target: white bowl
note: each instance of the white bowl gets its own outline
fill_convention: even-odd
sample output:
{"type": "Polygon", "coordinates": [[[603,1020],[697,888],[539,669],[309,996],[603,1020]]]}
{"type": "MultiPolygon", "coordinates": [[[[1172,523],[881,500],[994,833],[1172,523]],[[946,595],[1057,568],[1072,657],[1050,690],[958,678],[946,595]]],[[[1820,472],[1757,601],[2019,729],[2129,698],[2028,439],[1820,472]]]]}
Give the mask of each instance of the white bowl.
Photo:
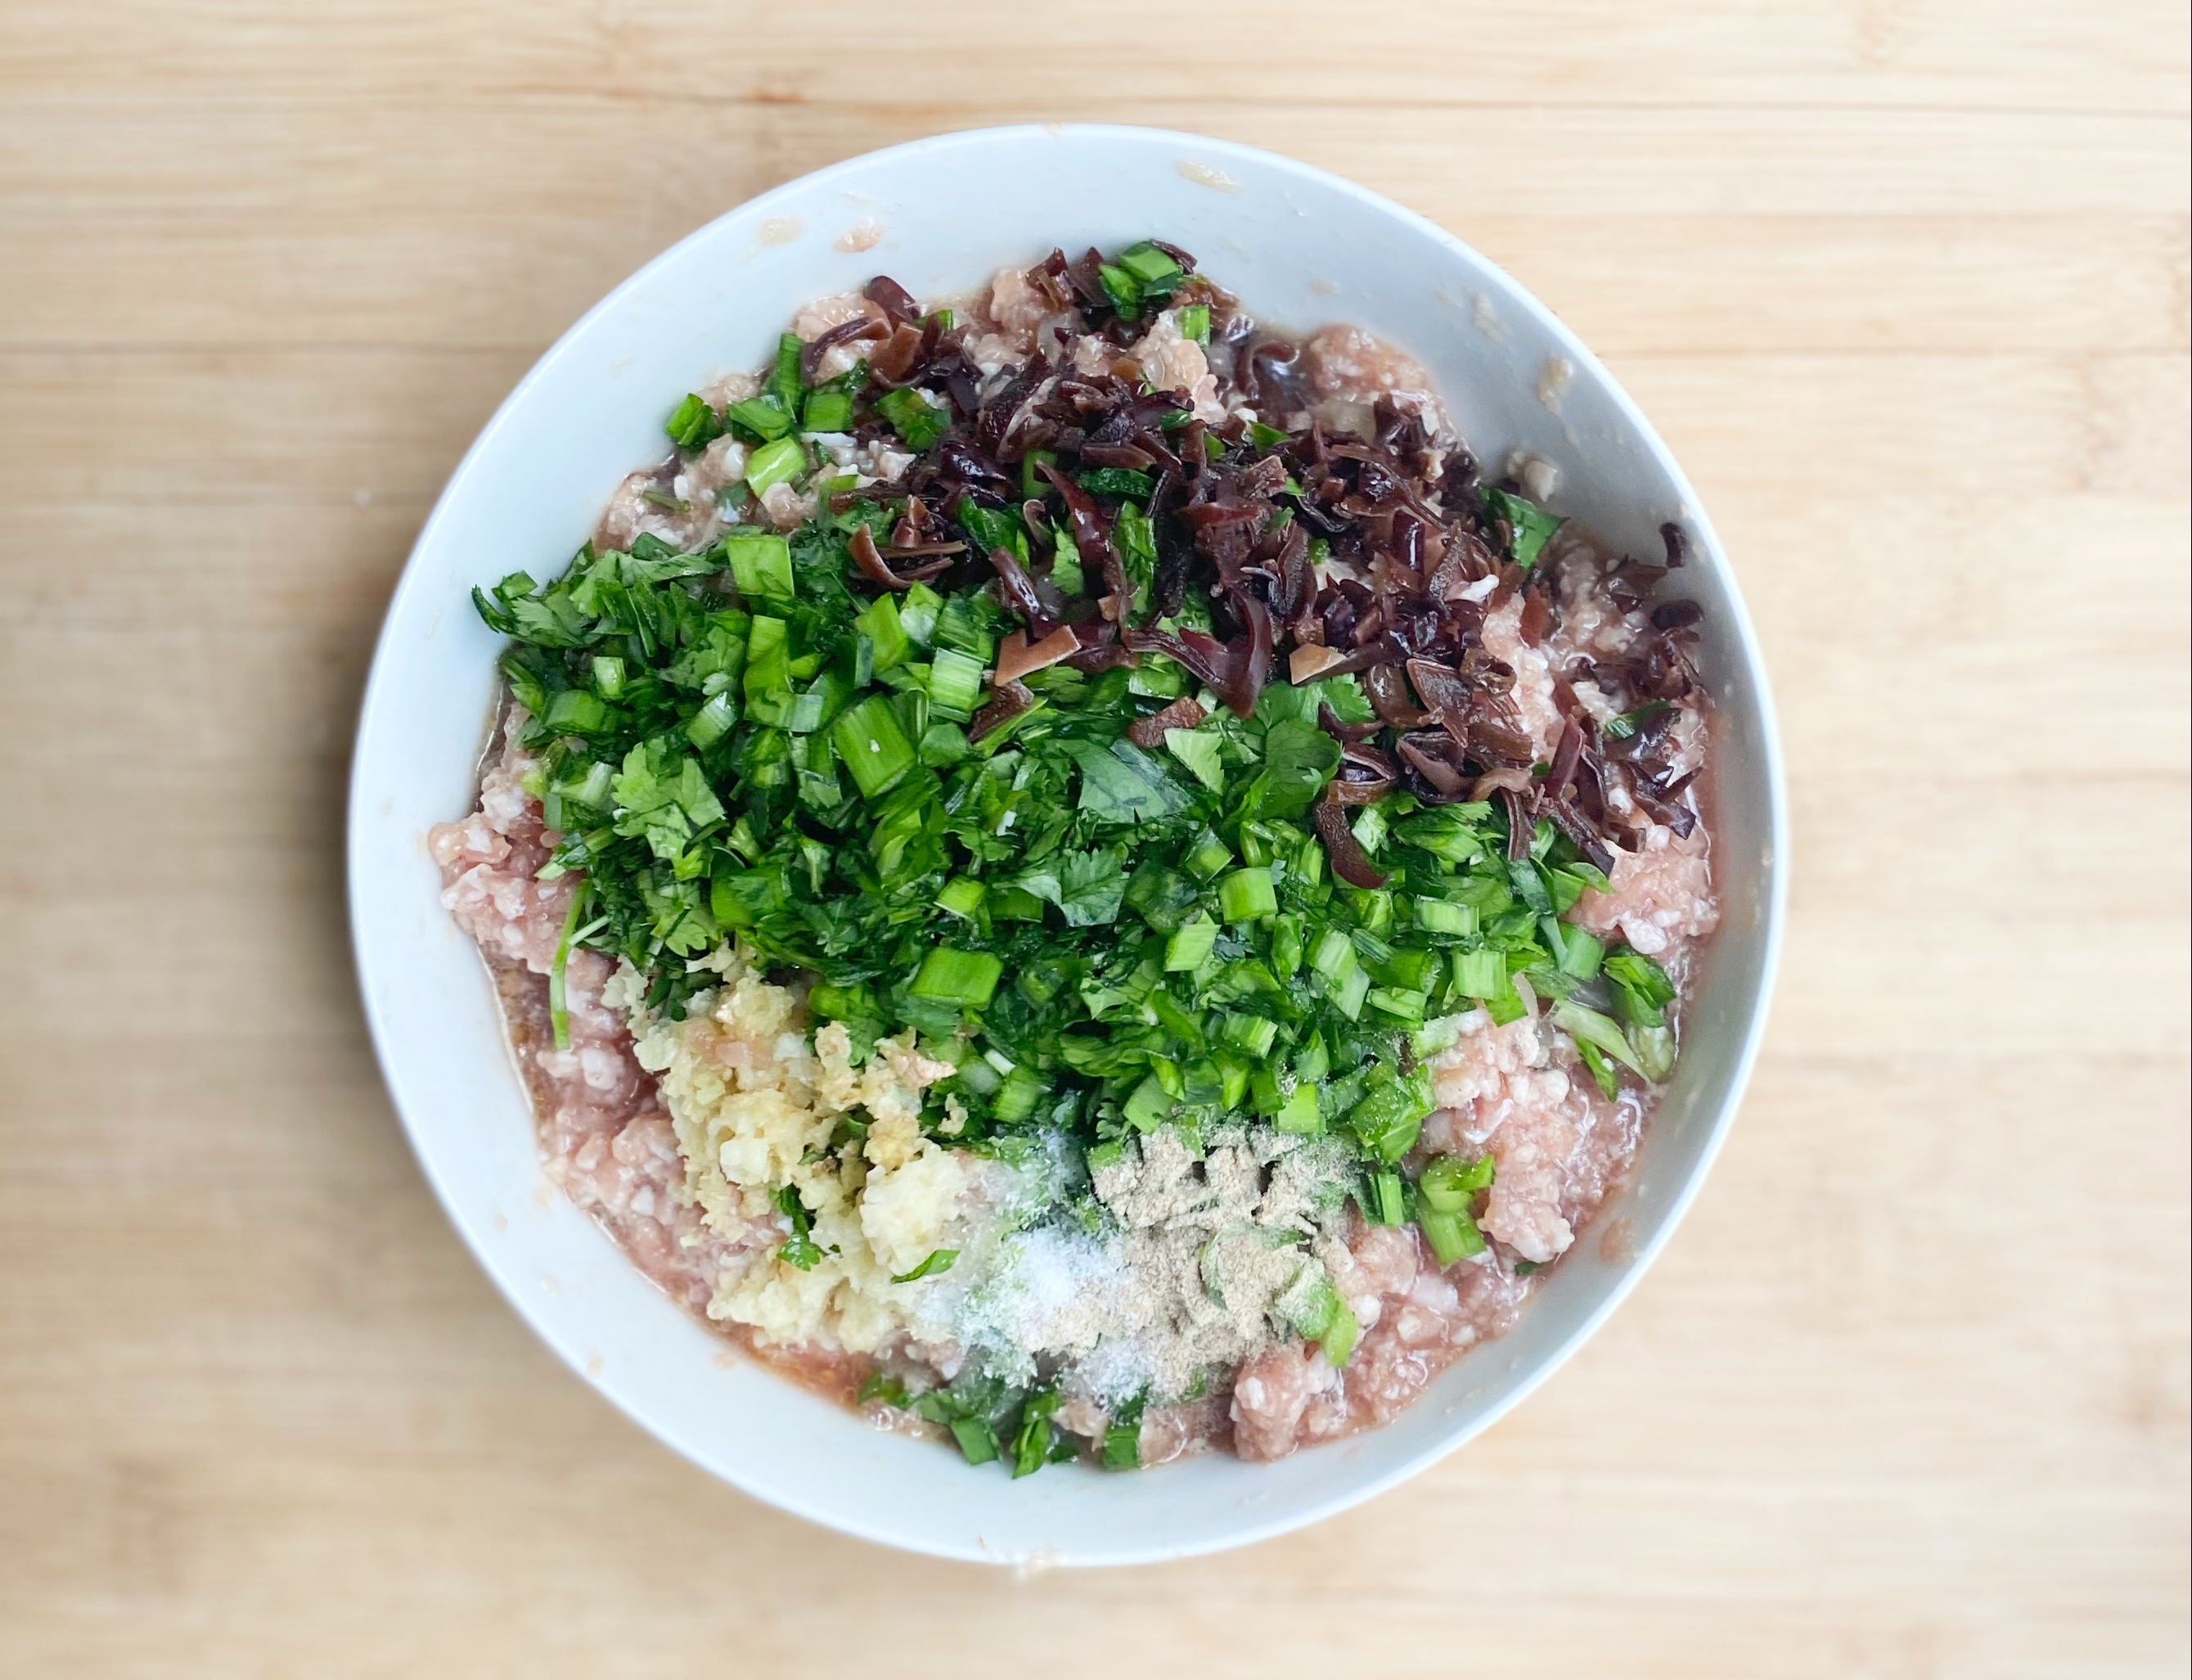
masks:
{"type": "Polygon", "coordinates": [[[1551,313],[1461,241],[1380,197],[1287,158],[1195,136],[1125,128],[1064,126],[956,133],[856,158],[779,188],[720,218],[642,268],[574,326],[520,383],[460,463],[423,530],[391,603],[368,686],[354,757],[348,836],[352,923],[366,1011],[396,1106],[449,1217],[513,1305],[566,1362],[660,1440],[756,1497],[858,1536],[939,1556],[1001,1562],[1132,1563],[1207,1552],[1280,1534],[1367,1499],[1456,1449],[1516,1403],[1575,1350],[1627,1294],[1696,1194],[1736,1109],[1762,1027],[1784,908],[1784,796],[1761,654],[1725,557],[1683,475],[1632,402],[1551,313]],[[716,373],[760,364],[796,306],[887,271],[919,296],[971,289],[1002,263],[1150,236],[1183,244],[1258,317],[1304,329],[1333,320],[1357,323],[1417,354],[1436,376],[1464,435],[1489,462],[1519,444],[1560,466],[1560,503],[1618,544],[1656,555],[1664,519],[1687,525],[1696,558],[1678,582],[1705,604],[1702,671],[1720,706],[1716,865],[1724,908],[1675,1077],[1627,1183],[1598,1220],[1626,1221],[1625,1243],[1578,1243],[1510,1335],[1464,1357],[1389,1426],[1265,1466],[1214,1456],[1133,1475],[1060,1466],[1018,1483],[935,1445],[883,1434],[744,1358],[658,1292],[594,1225],[545,1186],[529,1114],[478,954],[440,906],[425,831],[470,809],[499,645],[470,607],[469,590],[518,568],[552,575],[581,543],[620,476],[664,454],[665,410],[716,373]],[[1573,370],[1556,405],[1540,398],[1541,377],[1563,362],[1573,370]]]}

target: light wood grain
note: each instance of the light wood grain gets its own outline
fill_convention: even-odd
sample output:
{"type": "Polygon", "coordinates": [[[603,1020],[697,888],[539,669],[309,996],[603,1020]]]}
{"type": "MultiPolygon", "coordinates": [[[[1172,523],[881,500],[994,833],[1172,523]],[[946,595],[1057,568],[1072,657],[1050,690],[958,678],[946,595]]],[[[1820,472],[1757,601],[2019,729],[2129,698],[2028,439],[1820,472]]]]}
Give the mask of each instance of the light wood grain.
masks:
{"type": "Polygon", "coordinates": [[[2188,353],[2188,22],[2183,0],[1634,4],[1314,6],[787,6],[0,0],[0,1673],[29,1676],[1049,1674],[1946,1677],[2181,1675],[2187,1666],[2188,353]],[[671,1459],[557,1366],[496,1298],[439,1218],[394,1124],[359,1026],[343,929],[338,843],[349,728],[376,620],[420,520],[468,438],[542,346],[635,264],[728,205],[815,165],[939,129],[1060,117],[1162,123],[1274,146],[1346,173],[1454,227],[1561,311],[1640,398],[1696,479],[1740,566],[1778,686],[1796,820],[1791,934],[1769,1047],[1730,1147],[1690,1223],[1632,1302],[1564,1374],[1464,1454],[1368,1507],[1281,1543],[1171,1569],[1024,1580],[874,1552],[754,1506],[671,1459]]]}

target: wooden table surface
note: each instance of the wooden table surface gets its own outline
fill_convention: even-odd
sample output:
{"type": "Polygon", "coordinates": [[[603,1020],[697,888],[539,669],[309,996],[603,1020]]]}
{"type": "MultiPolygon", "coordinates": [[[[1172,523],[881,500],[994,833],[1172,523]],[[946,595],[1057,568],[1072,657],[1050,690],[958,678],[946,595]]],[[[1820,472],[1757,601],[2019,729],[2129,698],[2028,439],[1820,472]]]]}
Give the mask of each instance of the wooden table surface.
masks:
{"type": "Polygon", "coordinates": [[[1117,1675],[2182,1676],[2187,1650],[2188,21],[2183,0],[1885,0],[1316,6],[750,5],[437,0],[3,0],[0,14],[0,1672],[11,1676],[1117,1675]],[[1172,1568],[1024,1579],[882,1553],[756,1506],[675,1460],[557,1365],[503,1305],[441,1219],[396,1125],[359,1023],[340,897],[341,780],[369,644],[414,534],[464,445],[540,350],[631,267],[726,207],[817,165],[936,129],[1073,117],[1184,127],[1287,151],[1383,191],[1469,238],[1561,312],[1625,381],[1685,462],[1738,560],[1779,691],[1796,826],[1792,923],[1768,1046],[1729,1149],[1687,1227],[1623,1314],[1520,1413],[1416,1483],[1292,1539],[1172,1568]]]}

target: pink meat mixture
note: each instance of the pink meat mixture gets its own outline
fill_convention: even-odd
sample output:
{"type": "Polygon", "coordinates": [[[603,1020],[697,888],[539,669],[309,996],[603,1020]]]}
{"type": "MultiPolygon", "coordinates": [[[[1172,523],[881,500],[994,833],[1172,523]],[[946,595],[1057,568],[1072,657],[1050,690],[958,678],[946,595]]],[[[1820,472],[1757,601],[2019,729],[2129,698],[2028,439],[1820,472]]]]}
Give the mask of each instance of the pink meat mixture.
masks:
{"type": "Polygon", "coordinates": [[[736,1249],[701,1222],[699,1209],[681,1198],[685,1170],[653,1077],[638,1066],[624,1020],[599,1001],[613,964],[597,951],[574,950],[565,965],[568,1048],[554,1046],[546,981],[574,886],[573,878],[535,879],[557,837],[543,828],[541,806],[520,784],[532,763],[511,739],[527,714],[513,704],[482,785],[479,809],[460,821],[438,826],[429,835],[430,850],[443,877],[442,903],[488,957],[496,978],[515,1053],[534,1100],[546,1174],[577,1206],[602,1224],[654,1282],[697,1311],[705,1308],[722,1261],[736,1249]]]}

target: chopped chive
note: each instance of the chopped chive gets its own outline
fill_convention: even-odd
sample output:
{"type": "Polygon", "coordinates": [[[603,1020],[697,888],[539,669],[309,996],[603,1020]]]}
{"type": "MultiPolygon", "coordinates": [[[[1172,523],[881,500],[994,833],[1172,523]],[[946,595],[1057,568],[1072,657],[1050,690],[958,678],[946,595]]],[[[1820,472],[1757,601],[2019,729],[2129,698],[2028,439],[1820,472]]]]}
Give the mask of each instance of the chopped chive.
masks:
{"type": "Polygon", "coordinates": [[[1128,1098],[1122,1109],[1122,1117],[1139,1131],[1150,1132],[1170,1115],[1174,1106],[1173,1098],[1165,1089],[1162,1080],[1154,1072],[1143,1079],[1128,1098]]]}
{"type": "Polygon", "coordinates": [[[1403,1182],[1398,1172],[1386,1169],[1373,1172],[1367,1175],[1367,1191],[1363,1212],[1371,1223],[1388,1226],[1398,1226],[1407,1222],[1407,1216],[1403,1182]]]}
{"type": "Polygon", "coordinates": [[[756,397],[733,403],[726,411],[725,419],[760,443],[770,443],[788,435],[794,426],[791,414],[771,397],[756,397]]]}
{"type": "Polygon", "coordinates": [[[981,1009],[990,1002],[1002,973],[1002,961],[990,953],[966,951],[946,946],[935,946],[928,952],[909,989],[914,997],[967,1008],[981,1009]]]}
{"type": "Polygon", "coordinates": [[[1226,1042],[1255,1057],[1261,1058],[1268,1055],[1276,1038],[1279,1029],[1276,1022],[1253,1014],[1230,1013],[1224,1018],[1223,1037],[1226,1042]]]}
{"type": "Polygon", "coordinates": [[[1481,1001],[1498,997],[1513,989],[1504,952],[1495,949],[1456,951],[1453,959],[1456,988],[1464,995],[1481,1001]]]}
{"type": "Polygon", "coordinates": [[[552,957],[549,978],[549,1000],[552,1037],[555,1048],[563,1051],[570,1047],[565,986],[565,978],[569,953],[580,937],[584,915],[593,898],[590,882],[582,881],[572,896],[560,937],[552,957]]]}
{"type": "Polygon", "coordinates": [[[888,391],[876,402],[876,409],[909,448],[917,452],[925,451],[942,436],[948,422],[945,413],[928,402],[915,388],[908,387],[888,391]]]}
{"type": "Polygon", "coordinates": [[[729,730],[737,719],[737,708],[728,690],[712,696],[685,726],[685,734],[694,746],[705,750],[712,746],[729,730]]]}
{"type": "Polygon", "coordinates": [[[985,666],[981,660],[949,648],[939,648],[933,655],[928,687],[930,703],[936,714],[952,722],[969,722],[979,706],[985,666]]]}
{"type": "Polygon", "coordinates": [[[1436,934],[1461,936],[1471,934],[1476,931],[1476,916],[1472,906],[1436,898],[1419,897],[1412,901],[1417,925],[1425,932],[1436,934]]]}
{"type": "Polygon", "coordinates": [[[1292,1134],[1316,1134],[1325,1129],[1316,1087],[1312,1082],[1302,1080],[1272,1117],[1273,1128],[1279,1132],[1292,1134]]]}
{"type": "Polygon", "coordinates": [[[1276,914],[1277,906],[1276,890],[1269,867],[1236,869],[1222,878],[1217,887],[1220,916],[1225,922],[1237,923],[1258,920],[1276,914]]]}
{"type": "Polygon", "coordinates": [[[836,391],[817,391],[808,394],[802,410],[802,429],[808,433],[841,433],[850,431],[853,423],[853,404],[852,397],[846,392],[836,391]]]}
{"type": "Polygon", "coordinates": [[[591,660],[591,679],[595,691],[602,700],[614,702],[622,695],[626,671],[625,662],[621,657],[613,654],[596,654],[591,660]]]}
{"type": "Polygon", "coordinates": [[[1486,1243],[1473,1218],[1466,1211],[1435,1209],[1425,1206],[1419,1210],[1418,1222],[1440,1268],[1444,1268],[1484,1251],[1486,1243]]]}
{"type": "Polygon", "coordinates": [[[758,498],[778,483],[787,483],[806,469],[807,459],[803,448],[796,437],[785,437],[756,449],[747,457],[744,479],[749,489],[758,498]]]}
{"type": "Polygon", "coordinates": [[[1465,1162],[1453,1155],[1439,1155],[1427,1163],[1418,1181],[1419,1196],[1424,1205],[1439,1212],[1467,1212],[1475,1196],[1493,1185],[1496,1165],[1488,1153],[1474,1162],[1465,1162]]]}
{"type": "Polygon", "coordinates": [[[1672,1071],[1676,1054],[1673,1032],[1665,1026],[1648,1026],[1632,1024],[1628,1028],[1627,1037],[1636,1055],[1637,1065],[1646,1078],[1655,1083],[1664,1083],[1672,1071]]]}
{"type": "Polygon", "coordinates": [[[1199,912],[1174,931],[1167,942],[1163,965],[1166,972],[1190,972],[1199,969],[1213,952],[1219,931],[1218,923],[1199,912]]]}
{"type": "Polygon", "coordinates": [[[916,766],[916,754],[888,697],[873,694],[852,706],[837,717],[831,730],[831,740],[864,797],[873,799],[895,787],[916,766]]]}
{"type": "Polygon", "coordinates": [[[1196,342],[1207,344],[1209,339],[1210,327],[1210,312],[1207,305],[1184,306],[1179,311],[1179,331],[1182,337],[1196,342]]]}
{"type": "Polygon", "coordinates": [[[1419,1066],[1414,1071],[1394,1078],[1370,1092],[1348,1112],[1346,1124],[1375,1159],[1396,1163],[1415,1143],[1424,1120],[1436,1106],[1428,1070],[1419,1066]]]}
{"type": "Polygon", "coordinates": [[[1119,254],[1118,265],[1142,283],[1156,284],[1183,275],[1183,271],[1176,260],[1156,245],[1145,242],[1128,247],[1119,254]]]}
{"type": "Polygon", "coordinates": [[[1153,483],[1149,474],[1135,469],[1101,467],[1083,471],[1078,480],[1081,488],[1091,494],[1119,497],[1146,503],[1152,491],[1153,483]]]}
{"type": "Polygon", "coordinates": [[[739,592],[748,597],[787,603],[796,597],[788,540],[773,533],[740,531],[726,536],[721,547],[739,592]]]}
{"type": "Polygon", "coordinates": [[[1222,839],[1207,831],[1189,852],[1184,861],[1187,871],[1198,881],[1208,881],[1233,860],[1233,854],[1222,839]]]}

